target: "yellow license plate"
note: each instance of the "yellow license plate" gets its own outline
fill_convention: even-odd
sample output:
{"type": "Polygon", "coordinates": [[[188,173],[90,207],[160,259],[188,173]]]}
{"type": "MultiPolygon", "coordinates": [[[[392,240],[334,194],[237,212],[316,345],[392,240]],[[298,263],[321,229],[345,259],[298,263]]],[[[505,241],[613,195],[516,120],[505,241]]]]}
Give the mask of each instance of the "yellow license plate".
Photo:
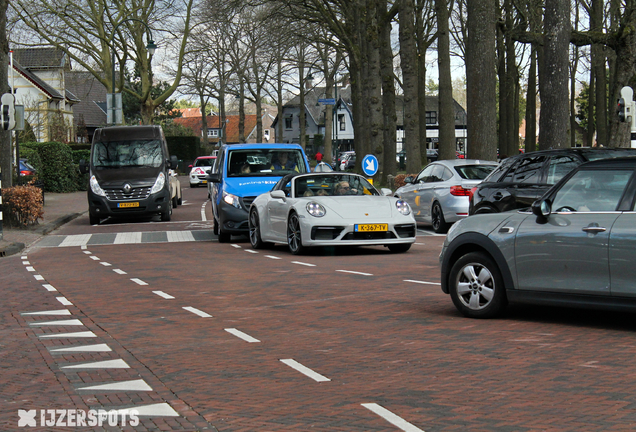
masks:
{"type": "Polygon", "coordinates": [[[128,203],[119,203],[117,204],[118,208],[128,208],[139,207],[139,202],[130,202],[128,203]]]}
{"type": "Polygon", "coordinates": [[[201,183],[203,184],[207,184],[207,180],[202,180],[201,183]]]}
{"type": "Polygon", "coordinates": [[[388,231],[388,224],[356,224],[354,228],[355,232],[377,232],[388,231]]]}

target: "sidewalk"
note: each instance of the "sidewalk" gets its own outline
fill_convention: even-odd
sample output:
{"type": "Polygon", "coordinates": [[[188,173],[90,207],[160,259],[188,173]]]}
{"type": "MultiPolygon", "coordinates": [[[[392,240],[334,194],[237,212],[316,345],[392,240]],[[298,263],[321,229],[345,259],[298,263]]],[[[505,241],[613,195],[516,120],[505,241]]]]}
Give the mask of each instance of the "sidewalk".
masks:
{"type": "Polygon", "coordinates": [[[55,229],[83,214],[88,211],[88,205],[86,191],[78,191],[80,192],[62,193],[45,193],[45,199],[43,219],[39,219],[39,224],[33,226],[26,229],[9,228],[7,221],[3,221],[2,239],[0,239],[0,257],[7,256],[19,253],[24,249],[55,229]]]}

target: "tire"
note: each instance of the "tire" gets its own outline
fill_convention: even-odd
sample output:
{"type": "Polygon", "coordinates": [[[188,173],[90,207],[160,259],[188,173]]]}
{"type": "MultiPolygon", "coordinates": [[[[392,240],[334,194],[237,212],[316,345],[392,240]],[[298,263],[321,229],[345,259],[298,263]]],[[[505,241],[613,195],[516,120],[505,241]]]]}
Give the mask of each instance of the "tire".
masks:
{"type": "Polygon", "coordinates": [[[172,211],[172,207],[169,203],[168,208],[165,212],[162,212],[161,215],[161,221],[167,222],[171,220],[172,211]]]}
{"type": "Polygon", "coordinates": [[[177,208],[178,204],[178,199],[176,195],[175,196],[171,201],[172,205],[173,208],[177,208]]]}
{"type": "Polygon", "coordinates": [[[89,224],[92,225],[98,225],[100,222],[101,218],[97,216],[95,216],[91,214],[89,214],[89,224]]]}
{"type": "Polygon", "coordinates": [[[262,240],[260,228],[260,222],[257,210],[253,208],[250,212],[248,220],[249,230],[249,236],[251,245],[253,249],[261,249],[264,247],[264,243],[262,240]]]}
{"type": "Polygon", "coordinates": [[[433,229],[436,233],[447,233],[449,226],[445,221],[443,213],[441,206],[438,202],[435,202],[432,208],[431,213],[431,221],[433,229]]]}
{"type": "Polygon", "coordinates": [[[287,235],[288,245],[290,252],[294,255],[299,255],[303,253],[305,249],[302,243],[302,238],[301,234],[300,221],[298,215],[295,213],[291,213],[288,219],[287,226],[287,235]]]}
{"type": "Polygon", "coordinates": [[[452,300],[457,309],[465,316],[473,318],[490,318],[498,315],[503,312],[507,304],[505,289],[499,268],[489,256],[482,252],[471,252],[459,258],[452,267],[449,276],[449,289],[452,300]]]}
{"type": "Polygon", "coordinates": [[[194,184],[190,183],[190,188],[194,188],[198,187],[198,184],[194,184]]]}
{"type": "Polygon", "coordinates": [[[213,218],[213,231],[214,235],[219,235],[219,229],[218,224],[215,218],[213,218]]]}
{"type": "Polygon", "coordinates": [[[182,191],[180,188],[179,193],[179,194],[177,202],[178,205],[182,205],[183,202],[182,197],[182,191]]]}
{"type": "Polygon", "coordinates": [[[413,245],[409,243],[410,244],[395,244],[387,245],[388,249],[393,253],[404,253],[408,251],[411,247],[413,245]]]}
{"type": "Polygon", "coordinates": [[[231,234],[223,231],[222,232],[219,228],[218,238],[218,242],[221,243],[229,243],[231,240],[231,234]]]}

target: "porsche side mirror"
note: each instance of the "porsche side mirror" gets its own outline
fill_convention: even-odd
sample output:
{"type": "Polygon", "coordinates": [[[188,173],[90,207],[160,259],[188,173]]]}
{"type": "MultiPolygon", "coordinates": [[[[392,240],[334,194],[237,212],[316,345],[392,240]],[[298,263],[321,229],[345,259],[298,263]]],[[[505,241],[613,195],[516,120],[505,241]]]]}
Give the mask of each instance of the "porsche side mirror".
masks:
{"type": "Polygon", "coordinates": [[[405,184],[412,184],[413,182],[413,177],[411,176],[409,176],[404,179],[405,184]]]}
{"type": "Polygon", "coordinates": [[[285,193],[284,191],[280,190],[270,191],[270,196],[275,199],[282,199],[284,200],[286,198],[285,193]]]}
{"type": "Polygon", "coordinates": [[[532,210],[533,214],[537,216],[537,222],[546,222],[551,212],[551,202],[547,199],[541,199],[533,202],[532,206],[532,210]]]}
{"type": "Polygon", "coordinates": [[[381,192],[383,196],[391,196],[393,193],[391,189],[387,188],[381,188],[381,192]]]}

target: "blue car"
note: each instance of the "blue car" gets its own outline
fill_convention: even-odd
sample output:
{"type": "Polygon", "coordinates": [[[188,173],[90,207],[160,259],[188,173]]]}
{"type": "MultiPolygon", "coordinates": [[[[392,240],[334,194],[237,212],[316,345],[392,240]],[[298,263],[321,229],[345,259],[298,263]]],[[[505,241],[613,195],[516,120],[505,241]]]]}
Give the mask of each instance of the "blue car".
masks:
{"type": "Polygon", "coordinates": [[[208,186],[214,220],[214,232],[218,237],[219,242],[229,242],[232,235],[245,235],[249,234],[248,213],[251,204],[257,196],[271,190],[284,175],[292,173],[306,173],[310,171],[308,159],[301,146],[296,144],[234,144],[222,146],[214,165],[210,171],[208,186]]]}

